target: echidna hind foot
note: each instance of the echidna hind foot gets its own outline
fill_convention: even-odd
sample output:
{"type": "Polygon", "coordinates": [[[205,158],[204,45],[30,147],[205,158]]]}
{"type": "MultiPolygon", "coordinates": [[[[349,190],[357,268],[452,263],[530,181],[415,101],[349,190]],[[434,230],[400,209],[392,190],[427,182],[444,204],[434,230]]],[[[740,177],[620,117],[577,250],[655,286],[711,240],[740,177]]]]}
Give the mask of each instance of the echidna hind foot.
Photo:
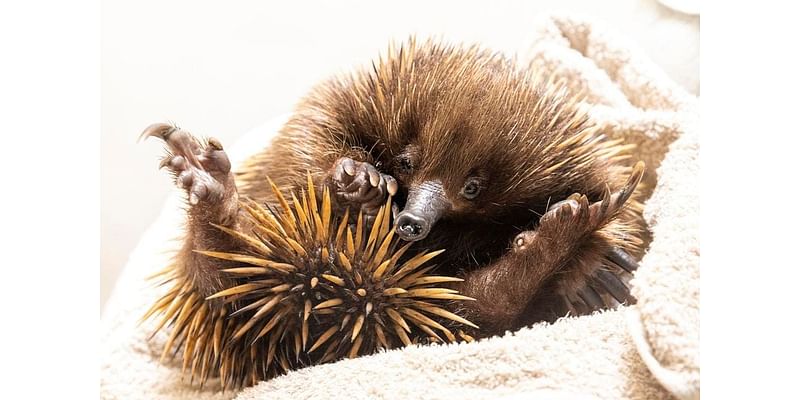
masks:
{"type": "Polygon", "coordinates": [[[640,182],[645,166],[640,162],[632,170],[628,182],[615,193],[607,190],[600,201],[592,202],[585,195],[575,194],[554,205],[541,217],[537,228],[519,233],[511,243],[511,251],[486,268],[468,273],[459,288],[463,294],[477,299],[477,301],[461,304],[463,314],[481,326],[480,335],[501,334],[504,330],[515,329],[540,321],[553,321],[569,312],[579,315],[613,307],[620,303],[630,303],[634,301],[622,279],[623,273],[628,273],[635,269],[626,248],[637,244],[634,235],[628,235],[634,228],[621,215],[637,205],[631,198],[640,182]]]}
{"type": "MultiPolygon", "coordinates": [[[[569,262],[569,267],[559,274],[555,290],[565,302],[564,306],[573,315],[584,315],[599,310],[613,308],[620,304],[632,304],[636,301],[630,293],[625,280],[639,266],[627,250],[641,245],[629,218],[618,218],[622,214],[641,206],[634,198],[644,170],[644,163],[638,163],[633,168],[628,182],[618,191],[613,194],[607,190],[602,200],[590,204],[587,198],[579,194],[574,194],[565,200],[553,205],[541,219],[540,225],[559,225],[573,234],[572,241],[584,244],[570,252],[575,254],[569,262]]],[[[513,251],[520,252],[533,245],[538,238],[536,231],[526,231],[517,236],[512,247],[513,251]]],[[[546,246],[557,247],[557,243],[548,242],[546,246]]]]}

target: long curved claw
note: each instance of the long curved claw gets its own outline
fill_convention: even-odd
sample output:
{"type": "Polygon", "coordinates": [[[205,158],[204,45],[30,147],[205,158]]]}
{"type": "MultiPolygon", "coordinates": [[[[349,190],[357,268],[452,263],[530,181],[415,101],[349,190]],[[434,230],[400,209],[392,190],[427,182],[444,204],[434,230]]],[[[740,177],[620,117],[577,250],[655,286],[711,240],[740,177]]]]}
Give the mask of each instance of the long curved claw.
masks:
{"type": "Polygon", "coordinates": [[[620,303],[630,302],[632,298],[627,287],[615,274],[605,270],[599,270],[596,275],[596,282],[600,284],[604,288],[620,303]]]}
{"type": "Polygon", "coordinates": [[[622,249],[618,247],[614,247],[609,253],[607,257],[609,261],[610,261],[622,268],[631,273],[639,268],[639,264],[637,262],[632,256],[622,249]]]}
{"type": "Polygon", "coordinates": [[[578,299],[576,302],[572,303],[574,308],[576,309],[576,311],[579,315],[583,315],[590,314],[592,310],[591,311],[590,307],[585,304],[582,300],[578,299]]]}
{"type": "Polygon", "coordinates": [[[645,166],[644,162],[640,161],[634,165],[632,170],[631,175],[625,185],[615,196],[618,196],[615,200],[617,207],[621,207],[630,197],[633,193],[640,182],[643,176],[645,170],[645,166]]]}
{"type": "MultiPolygon", "coordinates": [[[[172,154],[181,156],[191,165],[197,168],[202,168],[198,156],[202,150],[200,143],[190,134],[173,125],[164,123],[154,123],[147,127],[140,135],[138,141],[145,140],[150,137],[155,137],[164,141],[172,154]]],[[[211,148],[221,150],[221,146],[216,139],[213,143],[209,143],[211,148]]]]}
{"type": "Polygon", "coordinates": [[[605,308],[605,304],[600,296],[591,286],[586,286],[581,289],[577,291],[578,296],[592,309],[592,311],[605,308]]]}
{"type": "Polygon", "coordinates": [[[578,315],[584,315],[590,313],[590,308],[579,298],[575,298],[571,296],[569,299],[569,301],[575,310],[578,315]]]}
{"type": "Polygon", "coordinates": [[[154,123],[145,128],[139,137],[137,141],[145,140],[149,137],[156,137],[165,141],[167,141],[171,133],[178,129],[176,126],[170,124],[164,123],[154,123]]]}

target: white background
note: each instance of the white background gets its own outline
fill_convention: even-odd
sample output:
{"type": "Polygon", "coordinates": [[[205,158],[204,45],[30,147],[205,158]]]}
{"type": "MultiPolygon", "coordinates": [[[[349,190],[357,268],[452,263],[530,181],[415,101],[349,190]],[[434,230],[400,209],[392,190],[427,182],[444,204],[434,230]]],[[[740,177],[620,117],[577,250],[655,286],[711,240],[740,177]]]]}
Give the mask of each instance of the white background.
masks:
{"type": "Polygon", "coordinates": [[[394,39],[403,40],[413,33],[420,37],[435,36],[452,42],[476,42],[510,54],[530,43],[531,25],[538,14],[563,9],[599,18],[644,49],[669,75],[693,93],[699,93],[699,18],[671,11],[654,0],[582,1],[543,0],[509,1],[346,1],[324,2],[211,1],[107,0],[102,5],[101,266],[101,307],[106,301],[120,270],[141,233],[155,217],[172,185],[165,172],[156,170],[162,146],[155,140],[136,145],[137,137],[144,127],[154,122],[171,121],[199,135],[213,136],[229,144],[249,129],[290,110],[311,85],[333,74],[367,64],[394,39]]]}

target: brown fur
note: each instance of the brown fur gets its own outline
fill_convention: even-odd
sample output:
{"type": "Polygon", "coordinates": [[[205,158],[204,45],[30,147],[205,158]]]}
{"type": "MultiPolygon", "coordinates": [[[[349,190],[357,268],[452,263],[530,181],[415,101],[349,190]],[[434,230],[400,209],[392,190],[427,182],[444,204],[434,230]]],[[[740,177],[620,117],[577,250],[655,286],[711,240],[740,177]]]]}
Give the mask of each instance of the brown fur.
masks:
{"type": "MultiPolygon", "coordinates": [[[[494,263],[506,253],[515,234],[535,227],[548,206],[574,193],[583,193],[592,201],[600,200],[606,187],[618,191],[630,173],[624,146],[609,142],[576,105],[580,98],[569,94],[563,85],[515,66],[511,60],[477,47],[465,48],[411,41],[377,62],[369,69],[323,83],[304,99],[269,148],[251,159],[236,180],[242,195],[270,202],[262,177],[269,175],[285,188],[299,188],[308,169],[321,183],[336,160],[343,156],[370,163],[399,180],[401,201],[408,186],[430,178],[440,178],[454,208],[418,246],[446,249],[441,267],[446,273],[465,273],[494,263]],[[457,198],[464,179],[475,174],[489,183],[475,202],[457,198]],[[410,176],[397,171],[403,157],[410,158],[416,170],[410,176]]],[[[639,256],[642,250],[639,236],[643,226],[636,201],[598,235],[606,237],[593,245],[584,245],[580,259],[573,263],[580,272],[560,274],[567,287],[582,285],[610,245],[620,245],[639,256]]],[[[514,314],[511,304],[526,303],[518,296],[502,301],[510,288],[480,283],[487,303],[477,303],[514,314]]],[[[537,321],[541,316],[518,323],[484,323],[487,333],[497,333],[537,321]]],[[[549,321],[564,310],[529,313],[549,315],[549,321]]]]}
{"type": "Polygon", "coordinates": [[[397,203],[402,210],[408,191],[429,180],[440,180],[449,207],[427,237],[415,243],[409,255],[424,250],[447,249],[437,260],[441,274],[465,277],[457,290],[478,300],[457,305],[463,315],[482,327],[472,335],[489,336],[541,321],[551,321],[566,314],[591,312],[593,308],[574,300],[577,292],[592,284],[594,274],[602,268],[622,276],[621,269],[606,257],[610,249],[621,248],[638,257],[643,253],[641,208],[638,188],[626,206],[600,207],[618,198],[610,195],[624,189],[632,168],[626,163],[628,147],[606,139],[579,106],[580,98],[568,93],[565,86],[517,66],[510,60],[477,47],[455,47],[429,42],[420,45],[412,40],[364,70],[320,84],[299,104],[293,116],[267,148],[251,158],[235,176],[222,177],[226,195],[222,203],[202,203],[190,207],[186,243],[176,262],[199,296],[207,297],[227,286],[218,272],[221,260],[200,256],[191,250],[237,251],[237,243],[210,226],[209,222],[246,231],[236,206],[237,196],[269,204],[277,204],[264,177],[270,176],[284,192],[302,190],[309,172],[318,186],[326,185],[337,160],[345,156],[374,165],[381,173],[395,177],[399,185],[397,203]],[[481,194],[471,202],[458,194],[469,177],[481,182],[481,194]],[[548,212],[548,207],[576,193],[583,195],[574,213],[565,208],[548,212]],[[519,250],[512,246],[515,237],[523,232],[532,240],[519,250]]]}

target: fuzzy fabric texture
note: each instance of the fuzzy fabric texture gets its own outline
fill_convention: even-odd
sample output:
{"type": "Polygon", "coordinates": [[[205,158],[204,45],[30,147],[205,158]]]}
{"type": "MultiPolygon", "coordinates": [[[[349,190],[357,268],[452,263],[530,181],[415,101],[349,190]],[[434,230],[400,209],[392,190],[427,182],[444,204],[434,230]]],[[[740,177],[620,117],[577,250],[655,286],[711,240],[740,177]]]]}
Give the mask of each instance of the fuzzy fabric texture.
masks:
{"type": "MultiPolygon", "coordinates": [[[[487,398],[620,399],[699,398],[700,377],[699,366],[699,107],[697,98],[688,94],[624,39],[615,36],[595,22],[575,17],[549,16],[538,20],[530,47],[517,56],[519,62],[568,81],[574,89],[586,92],[591,116],[610,136],[638,144],[635,157],[648,163],[647,179],[654,189],[645,204],[645,216],[654,238],[631,284],[638,304],[579,318],[563,318],[553,324],[539,324],[507,335],[467,344],[416,346],[299,370],[236,393],[218,391],[219,381],[211,379],[202,391],[181,376],[180,365],[158,362],[166,333],[160,333],[148,340],[155,322],[137,320],[165,289],[155,288],[144,278],[167,264],[176,247],[184,212],[181,208],[182,194],[176,189],[162,213],[134,250],[107,306],[101,328],[102,347],[101,390],[102,398],[247,399],[343,398],[352,399],[398,398],[487,398]]],[[[285,118],[250,132],[227,151],[235,166],[259,148],[283,124],[285,118]]]]}

